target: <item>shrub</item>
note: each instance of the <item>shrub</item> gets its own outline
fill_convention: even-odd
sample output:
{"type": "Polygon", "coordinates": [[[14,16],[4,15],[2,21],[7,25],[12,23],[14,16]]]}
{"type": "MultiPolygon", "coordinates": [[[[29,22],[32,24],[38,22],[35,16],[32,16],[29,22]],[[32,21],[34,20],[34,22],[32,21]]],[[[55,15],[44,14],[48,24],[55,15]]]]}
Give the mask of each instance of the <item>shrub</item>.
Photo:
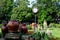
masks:
{"type": "Polygon", "coordinates": [[[55,23],[51,23],[50,22],[49,27],[56,27],[56,24],[55,23]]]}
{"type": "Polygon", "coordinates": [[[2,24],[0,24],[0,29],[2,26],[2,24]]]}
{"type": "Polygon", "coordinates": [[[59,28],[60,28],[60,24],[56,24],[56,27],[59,28]]]}
{"type": "Polygon", "coordinates": [[[26,26],[28,30],[31,30],[32,29],[30,25],[28,25],[26,26]]]}
{"type": "Polygon", "coordinates": [[[51,23],[50,22],[49,27],[53,27],[60,28],[60,24],[51,23]]]}
{"type": "Polygon", "coordinates": [[[0,39],[2,36],[2,29],[0,27],[0,39]]]}

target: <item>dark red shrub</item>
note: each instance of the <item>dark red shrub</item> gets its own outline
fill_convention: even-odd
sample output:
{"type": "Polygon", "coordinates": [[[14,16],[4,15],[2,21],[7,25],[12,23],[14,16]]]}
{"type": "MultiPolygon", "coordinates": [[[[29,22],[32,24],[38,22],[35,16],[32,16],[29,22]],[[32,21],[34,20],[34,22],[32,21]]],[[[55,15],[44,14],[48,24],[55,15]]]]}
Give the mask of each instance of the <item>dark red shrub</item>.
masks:
{"type": "Polygon", "coordinates": [[[14,21],[9,21],[7,25],[9,33],[10,32],[16,32],[18,30],[19,24],[18,22],[13,20],[14,21]]]}
{"type": "Polygon", "coordinates": [[[28,31],[25,23],[23,24],[20,26],[19,25],[20,29],[20,32],[23,33],[27,33],[27,31],[28,31]]]}
{"type": "Polygon", "coordinates": [[[8,29],[6,25],[7,25],[7,22],[5,21],[3,22],[2,23],[2,28],[3,38],[7,32],[8,34],[8,29]]]}

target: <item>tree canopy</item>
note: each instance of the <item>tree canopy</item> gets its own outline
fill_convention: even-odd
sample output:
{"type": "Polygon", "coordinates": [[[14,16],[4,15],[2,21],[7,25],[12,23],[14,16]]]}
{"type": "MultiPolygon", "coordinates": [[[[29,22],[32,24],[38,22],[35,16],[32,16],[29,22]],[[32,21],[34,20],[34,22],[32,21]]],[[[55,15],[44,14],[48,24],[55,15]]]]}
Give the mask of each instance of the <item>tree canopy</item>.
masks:
{"type": "Polygon", "coordinates": [[[55,19],[60,17],[60,1],[58,0],[36,0],[37,2],[33,4],[32,2],[33,5],[32,8],[30,8],[28,7],[29,3],[29,1],[27,0],[18,0],[15,2],[12,0],[0,0],[0,22],[4,21],[4,20],[8,21],[9,20],[17,20],[21,22],[34,22],[34,15],[32,11],[32,9],[35,5],[37,7],[39,11],[37,12],[37,16],[38,20],[37,18],[38,23],[42,24],[45,19],[48,23],[52,22],[55,22],[56,20],[55,19]]]}

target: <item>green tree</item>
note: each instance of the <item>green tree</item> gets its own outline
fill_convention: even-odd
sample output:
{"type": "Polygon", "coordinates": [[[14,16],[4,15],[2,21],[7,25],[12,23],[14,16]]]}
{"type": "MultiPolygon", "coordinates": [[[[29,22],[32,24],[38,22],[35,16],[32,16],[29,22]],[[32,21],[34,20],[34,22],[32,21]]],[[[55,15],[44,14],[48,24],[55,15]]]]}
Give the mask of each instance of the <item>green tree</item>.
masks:
{"type": "Polygon", "coordinates": [[[3,2],[4,1],[0,0],[0,23],[2,20],[3,14],[2,10],[3,12],[3,2]]]}
{"type": "Polygon", "coordinates": [[[28,0],[20,0],[19,3],[19,5],[18,6],[13,8],[11,18],[11,20],[17,20],[21,22],[23,22],[27,21],[32,18],[32,13],[31,8],[28,8],[27,4],[28,6],[29,2],[28,0]]]}
{"type": "Polygon", "coordinates": [[[37,6],[39,10],[38,15],[38,21],[39,23],[43,23],[44,20],[52,22],[54,21],[54,17],[56,17],[54,15],[58,16],[56,15],[58,14],[59,16],[58,12],[59,10],[58,9],[58,5],[57,7],[58,3],[57,5],[58,1],[59,0],[35,0],[38,2],[34,5],[38,5],[37,6]]]}
{"type": "Polygon", "coordinates": [[[4,12],[5,20],[10,20],[11,12],[11,11],[13,8],[13,0],[4,0],[4,10],[3,8],[4,12]]]}
{"type": "Polygon", "coordinates": [[[2,21],[6,20],[6,21],[10,20],[11,11],[13,7],[13,0],[0,0],[0,20],[2,21]]]}

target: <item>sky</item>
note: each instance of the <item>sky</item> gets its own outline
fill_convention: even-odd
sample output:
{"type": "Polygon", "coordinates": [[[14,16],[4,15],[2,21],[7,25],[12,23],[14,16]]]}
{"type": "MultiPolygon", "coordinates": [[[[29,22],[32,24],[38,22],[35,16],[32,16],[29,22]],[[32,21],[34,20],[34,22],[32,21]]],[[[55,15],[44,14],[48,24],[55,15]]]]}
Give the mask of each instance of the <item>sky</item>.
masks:
{"type": "Polygon", "coordinates": [[[37,2],[35,0],[28,0],[30,1],[30,5],[28,5],[28,7],[32,7],[33,4],[31,3],[34,1],[35,4],[37,2]]]}
{"type": "MultiPolygon", "coordinates": [[[[34,1],[35,4],[37,2],[34,0],[28,0],[30,1],[30,5],[28,5],[28,7],[32,7],[32,2],[34,1]]],[[[15,2],[16,0],[13,1],[15,2]]]]}

